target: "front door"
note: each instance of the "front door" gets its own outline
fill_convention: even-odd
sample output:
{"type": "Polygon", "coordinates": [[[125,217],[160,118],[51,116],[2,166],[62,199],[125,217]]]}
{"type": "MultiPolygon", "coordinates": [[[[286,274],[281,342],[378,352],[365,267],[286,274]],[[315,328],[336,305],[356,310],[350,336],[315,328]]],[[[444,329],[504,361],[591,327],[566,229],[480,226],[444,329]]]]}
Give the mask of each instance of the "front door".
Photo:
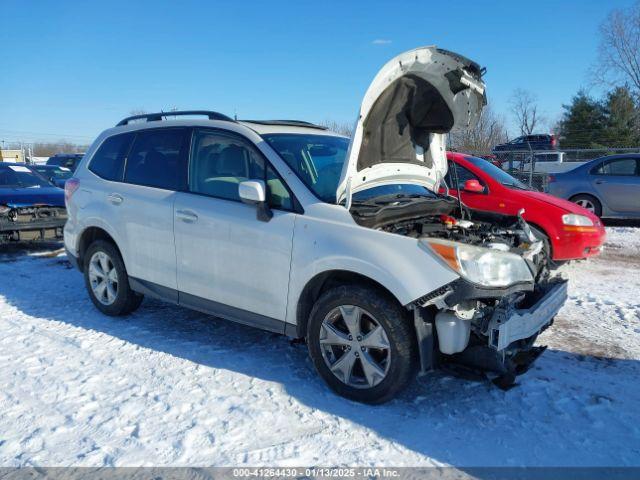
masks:
{"type": "Polygon", "coordinates": [[[263,156],[245,139],[229,132],[203,129],[194,133],[189,168],[189,192],[177,193],[174,208],[179,303],[238,321],[282,333],[285,318],[294,225],[297,214],[293,212],[293,199],[288,189],[263,156]],[[267,222],[258,220],[256,206],[241,203],[238,193],[239,183],[251,179],[266,180],[269,200],[274,216],[267,222]]]}

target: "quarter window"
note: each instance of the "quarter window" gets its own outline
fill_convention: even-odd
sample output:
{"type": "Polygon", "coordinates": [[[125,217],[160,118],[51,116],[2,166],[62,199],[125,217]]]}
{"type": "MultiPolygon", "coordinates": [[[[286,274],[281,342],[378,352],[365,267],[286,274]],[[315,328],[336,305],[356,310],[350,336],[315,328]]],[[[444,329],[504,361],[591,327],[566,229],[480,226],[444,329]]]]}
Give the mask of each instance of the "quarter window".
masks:
{"type": "Polygon", "coordinates": [[[133,134],[128,134],[116,135],[105,140],[94,155],[88,168],[95,174],[104,179],[112,181],[121,181],[123,176],[124,160],[130,146],[133,134]]]}
{"type": "Polygon", "coordinates": [[[164,129],[144,131],[137,133],[135,140],[127,159],[126,163],[125,182],[130,183],[170,190],[182,190],[184,174],[182,166],[182,153],[186,147],[188,137],[186,129],[164,129]]]}
{"type": "Polygon", "coordinates": [[[239,183],[248,180],[261,180],[266,182],[269,203],[272,207],[287,210],[293,210],[293,203],[289,191],[280,177],[270,165],[265,166],[265,161],[261,154],[252,146],[237,136],[219,132],[197,131],[194,137],[189,168],[189,191],[229,200],[240,201],[239,192],[239,183]]]}

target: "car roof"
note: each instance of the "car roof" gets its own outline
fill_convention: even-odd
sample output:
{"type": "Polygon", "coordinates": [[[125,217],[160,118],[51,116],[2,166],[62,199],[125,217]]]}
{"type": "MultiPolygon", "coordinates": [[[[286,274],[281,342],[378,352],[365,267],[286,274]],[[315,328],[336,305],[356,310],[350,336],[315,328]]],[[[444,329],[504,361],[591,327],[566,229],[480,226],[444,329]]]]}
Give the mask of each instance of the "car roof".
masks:
{"type": "Polygon", "coordinates": [[[633,152],[635,153],[621,154],[607,155],[591,160],[594,161],[599,160],[614,159],[629,158],[633,158],[637,159],[640,158],[640,153],[637,153],[633,152]]]}
{"type": "Polygon", "coordinates": [[[323,135],[343,137],[345,136],[329,130],[329,129],[311,124],[307,126],[302,123],[286,123],[286,121],[281,121],[284,123],[264,123],[260,121],[240,120],[239,123],[250,128],[260,135],[267,134],[275,134],[279,133],[286,134],[302,134],[323,135]]]}
{"type": "Polygon", "coordinates": [[[103,136],[111,136],[119,133],[132,132],[143,130],[182,127],[209,127],[223,129],[238,132],[248,128],[259,135],[279,133],[290,134],[303,134],[326,135],[346,138],[343,135],[309,124],[310,126],[304,125],[304,122],[288,123],[265,123],[270,121],[234,121],[199,119],[171,119],[173,120],[150,121],[140,121],[114,127],[103,132],[103,136]]]}

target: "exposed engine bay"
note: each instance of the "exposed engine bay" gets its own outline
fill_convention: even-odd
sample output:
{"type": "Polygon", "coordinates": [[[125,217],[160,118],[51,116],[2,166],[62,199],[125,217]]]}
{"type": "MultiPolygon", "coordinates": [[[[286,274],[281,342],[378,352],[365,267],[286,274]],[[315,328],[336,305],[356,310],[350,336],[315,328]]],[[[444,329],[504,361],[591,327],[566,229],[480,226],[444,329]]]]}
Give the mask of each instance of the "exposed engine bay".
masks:
{"type": "Polygon", "coordinates": [[[552,324],[553,318],[566,299],[566,281],[551,278],[542,241],[535,236],[523,218],[471,210],[454,198],[434,195],[423,197],[403,198],[399,196],[381,197],[353,203],[351,210],[352,216],[361,225],[387,232],[413,238],[429,246],[460,274],[461,278],[416,300],[410,308],[414,309],[416,331],[420,344],[423,372],[439,365],[462,373],[466,376],[492,374],[497,385],[507,388],[513,385],[516,376],[526,371],[534,360],[544,351],[544,347],[533,347],[537,336],[552,324]],[[508,257],[520,267],[520,281],[491,284],[491,275],[501,257],[508,257]],[[475,278],[465,274],[465,265],[454,252],[456,248],[473,250],[478,256],[471,256],[466,270],[480,270],[475,278]]]}
{"type": "Polygon", "coordinates": [[[380,206],[372,202],[353,203],[351,212],[356,222],[363,226],[414,238],[435,237],[477,246],[512,252],[522,256],[535,267],[536,279],[546,266],[546,258],[541,249],[542,244],[532,233],[527,223],[521,218],[480,211],[472,211],[457,202],[454,198],[441,196],[405,200],[401,198],[384,201],[380,206]]]}

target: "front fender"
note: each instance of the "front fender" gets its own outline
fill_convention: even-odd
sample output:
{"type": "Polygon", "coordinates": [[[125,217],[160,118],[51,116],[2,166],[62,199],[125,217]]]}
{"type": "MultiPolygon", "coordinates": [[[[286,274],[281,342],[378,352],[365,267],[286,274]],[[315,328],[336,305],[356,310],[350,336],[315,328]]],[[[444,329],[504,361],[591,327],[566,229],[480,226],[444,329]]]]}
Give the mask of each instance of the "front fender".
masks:
{"type": "Polygon", "coordinates": [[[377,282],[391,292],[401,305],[405,305],[459,278],[458,274],[448,267],[430,248],[423,245],[416,239],[359,226],[302,216],[295,225],[290,282],[287,310],[287,323],[296,324],[296,311],[300,297],[306,285],[320,273],[332,271],[345,271],[359,274],[377,282]]]}

